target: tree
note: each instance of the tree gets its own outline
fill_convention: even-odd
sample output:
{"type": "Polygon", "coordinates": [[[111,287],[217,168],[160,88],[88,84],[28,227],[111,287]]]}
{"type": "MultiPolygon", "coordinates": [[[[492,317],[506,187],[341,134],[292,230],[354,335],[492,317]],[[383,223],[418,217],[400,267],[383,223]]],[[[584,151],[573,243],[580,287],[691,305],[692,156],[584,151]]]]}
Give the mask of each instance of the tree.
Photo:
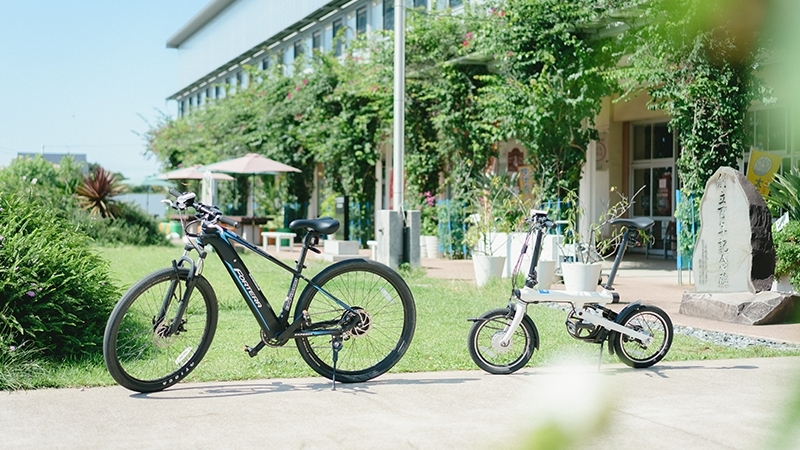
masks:
{"type": "Polygon", "coordinates": [[[500,0],[493,3],[483,29],[483,51],[495,60],[497,73],[484,78],[487,85],[481,89],[479,99],[482,105],[485,120],[493,125],[491,131],[496,142],[516,138],[529,149],[528,163],[535,167],[544,195],[554,199],[578,188],[586,150],[590,140],[599,138],[592,122],[601,109],[601,99],[614,91],[615,81],[606,74],[618,62],[620,47],[615,37],[600,37],[589,24],[603,23],[614,10],[609,6],[600,6],[594,0],[577,0],[566,2],[559,0],[500,0]]]}

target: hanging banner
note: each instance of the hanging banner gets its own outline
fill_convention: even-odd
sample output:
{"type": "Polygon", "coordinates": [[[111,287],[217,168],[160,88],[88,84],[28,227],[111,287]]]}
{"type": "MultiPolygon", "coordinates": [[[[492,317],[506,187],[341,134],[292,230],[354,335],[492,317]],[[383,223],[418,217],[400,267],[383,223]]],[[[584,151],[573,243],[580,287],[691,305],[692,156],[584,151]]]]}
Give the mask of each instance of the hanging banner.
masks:
{"type": "Polygon", "coordinates": [[[534,196],[535,183],[533,170],[533,166],[517,166],[519,176],[518,180],[520,192],[523,198],[530,199],[534,196]]]}
{"type": "Polygon", "coordinates": [[[748,180],[754,185],[761,195],[765,197],[769,195],[769,185],[772,181],[775,174],[780,167],[783,157],[751,148],[748,166],[747,175],[748,180]]]}

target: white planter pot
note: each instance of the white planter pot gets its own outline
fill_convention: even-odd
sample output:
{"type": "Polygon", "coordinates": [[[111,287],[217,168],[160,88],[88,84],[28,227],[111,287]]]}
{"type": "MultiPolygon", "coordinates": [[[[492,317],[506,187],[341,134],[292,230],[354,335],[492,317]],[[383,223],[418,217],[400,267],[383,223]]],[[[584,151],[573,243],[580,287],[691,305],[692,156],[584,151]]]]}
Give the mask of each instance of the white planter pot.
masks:
{"type": "Polygon", "coordinates": [[[506,257],[498,256],[473,255],[473,264],[476,283],[479,287],[484,285],[492,278],[498,278],[502,276],[503,269],[506,257]]]}
{"type": "Polygon", "coordinates": [[[775,278],[773,282],[772,289],[770,290],[778,292],[787,293],[795,292],[795,289],[791,283],[789,276],[784,275],[779,278],[775,278]]]}
{"type": "Polygon", "coordinates": [[[588,264],[580,263],[569,263],[563,262],[561,266],[564,284],[567,291],[588,291],[593,292],[597,290],[598,282],[602,266],[602,263],[592,263],[588,264]]]}
{"type": "Polygon", "coordinates": [[[556,264],[556,261],[548,260],[542,260],[540,259],[537,264],[537,269],[538,289],[550,289],[552,282],[553,282],[556,264]]]}
{"type": "MultiPolygon", "coordinates": [[[[421,236],[421,238],[424,242],[425,254],[427,258],[440,258],[439,245],[439,240],[438,236],[429,236],[421,236]]],[[[421,253],[422,255],[422,248],[421,253]]]]}

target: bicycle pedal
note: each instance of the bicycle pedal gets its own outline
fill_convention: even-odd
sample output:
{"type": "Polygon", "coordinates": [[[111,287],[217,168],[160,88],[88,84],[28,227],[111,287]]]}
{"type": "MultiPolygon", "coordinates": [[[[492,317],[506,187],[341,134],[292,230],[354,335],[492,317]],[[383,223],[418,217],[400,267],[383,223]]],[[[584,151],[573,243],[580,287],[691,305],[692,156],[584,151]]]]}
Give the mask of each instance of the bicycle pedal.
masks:
{"type": "Polygon", "coordinates": [[[256,356],[261,349],[265,346],[265,342],[261,341],[254,347],[251,347],[247,345],[244,345],[244,350],[251,358],[256,356]]]}

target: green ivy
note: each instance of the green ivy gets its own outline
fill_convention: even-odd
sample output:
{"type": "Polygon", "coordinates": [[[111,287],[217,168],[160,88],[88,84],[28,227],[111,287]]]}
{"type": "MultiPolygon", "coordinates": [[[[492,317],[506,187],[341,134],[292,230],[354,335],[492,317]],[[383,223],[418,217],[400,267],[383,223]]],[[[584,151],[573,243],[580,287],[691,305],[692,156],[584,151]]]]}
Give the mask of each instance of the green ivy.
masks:
{"type": "Polygon", "coordinates": [[[616,38],[601,38],[590,32],[581,30],[580,26],[604,19],[612,10],[611,6],[598,7],[597,1],[583,0],[565,2],[561,0],[505,0],[493,2],[483,29],[485,52],[496,60],[496,73],[482,78],[486,83],[479,98],[483,109],[484,120],[489,124],[493,140],[501,142],[516,137],[529,151],[527,163],[533,166],[547,198],[559,198],[566,193],[578,189],[581,168],[585,160],[585,153],[590,140],[599,138],[592,122],[600,111],[602,98],[614,92],[615,84],[605,73],[618,62],[620,48],[616,38]]]}
{"type": "Polygon", "coordinates": [[[677,133],[682,148],[677,164],[683,193],[701,196],[708,178],[722,166],[736,167],[745,149],[745,114],[752,101],[771,102],[770,92],[755,73],[765,55],[765,50],[756,39],[756,30],[739,27],[740,23],[728,2],[714,0],[654,0],[641,3],[639,20],[642,24],[625,35],[629,54],[628,65],[620,71],[619,77],[627,81],[628,95],[636,94],[644,85],[652,99],[650,109],[663,109],[670,117],[669,128],[677,133]]]}

